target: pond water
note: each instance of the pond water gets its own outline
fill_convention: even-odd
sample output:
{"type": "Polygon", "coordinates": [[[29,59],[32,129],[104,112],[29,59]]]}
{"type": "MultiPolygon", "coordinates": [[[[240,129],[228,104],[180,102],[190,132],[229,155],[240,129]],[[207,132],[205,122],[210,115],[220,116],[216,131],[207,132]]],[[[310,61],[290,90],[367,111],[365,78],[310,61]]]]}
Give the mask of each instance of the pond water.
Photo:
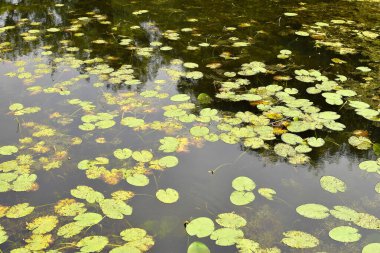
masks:
{"type": "Polygon", "coordinates": [[[378,1],[277,1],[233,0],[189,1],[174,0],[108,1],[0,0],[0,252],[113,252],[186,252],[190,253],[225,252],[380,252],[380,123],[380,18],[378,1]]]}

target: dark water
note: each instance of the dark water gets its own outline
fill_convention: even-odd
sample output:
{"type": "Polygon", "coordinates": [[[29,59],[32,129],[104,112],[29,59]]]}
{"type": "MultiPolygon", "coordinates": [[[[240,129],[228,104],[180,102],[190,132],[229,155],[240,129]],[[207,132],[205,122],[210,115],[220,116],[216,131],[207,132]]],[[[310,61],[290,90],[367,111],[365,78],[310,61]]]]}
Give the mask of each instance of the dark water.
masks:
{"type": "MultiPolygon", "coordinates": [[[[90,186],[108,198],[117,190],[135,191],[136,196],[128,202],[133,208],[133,214],[121,220],[103,219],[100,223],[69,239],[65,239],[57,235],[58,228],[72,221],[72,217],[59,217],[59,224],[51,233],[54,240],[46,250],[64,248],[58,252],[77,252],[78,248],[65,246],[89,235],[105,235],[111,242],[101,252],[107,252],[121,242],[119,232],[131,226],[146,229],[154,238],[155,244],[148,252],[185,252],[192,241],[202,241],[214,252],[238,252],[235,246],[221,247],[208,238],[188,237],[183,224],[194,218],[205,216],[214,219],[219,213],[234,212],[248,220],[244,229],[245,237],[259,242],[263,247],[278,247],[283,252],[358,252],[369,243],[380,242],[380,232],[357,227],[362,237],[358,242],[344,243],[332,240],[327,234],[333,227],[350,224],[331,217],[321,220],[308,219],[297,214],[296,207],[306,203],[318,203],[330,208],[341,205],[380,217],[379,196],[374,189],[380,175],[359,170],[358,163],[367,160],[377,160],[373,150],[357,150],[346,142],[354,130],[367,130],[372,143],[380,142],[379,124],[359,116],[348,106],[342,107],[327,104],[322,96],[308,94],[304,90],[311,85],[294,80],[276,82],[271,73],[248,77],[252,84],[246,89],[275,83],[285,87],[295,87],[301,92],[296,96],[309,99],[324,111],[335,111],[341,115],[340,122],[346,125],[346,130],[338,132],[323,130],[302,137],[315,136],[325,138],[326,144],[308,154],[311,158],[308,164],[294,166],[272,152],[275,141],[268,142],[269,149],[249,150],[241,143],[230,145],[219,140],[215,143],[193,140],[186,152],[176,153],[180,164],[164,171],[153,170],[147,175],[151,183],[144,187],[136,187],[122,180],[116,184],[108,184],[101,180],[87,179],[85,171],[76,169],[79,161],[104,157],[111,159],[106,169],[134,167],[133,161],[123,163],[112,156],[114,149],[128,147],[134,150],[148,149],[157,157],[168,155],[158,150],[160,137],[168,136],[181,137],[191,129],[191,124],[184,124],[182,129],[165,132],[149,129],[137,131],[119,124],[121,118],[127,116],[142,118],[147,122],[164,121],[162,106],[174,104],[170,99],[140,98],[123,106],[106,102],[105,96],[126,101],[129,92],[135,97],[141,92],[155,89],[171,96],[179,93],[188,94],[195,105],[192,111],[196,116],[203,107],[216,108],[222,115],[244,111],[259,112],[247,102],[233,102],[216,98],[218,81],[227,81],[223,73],[227,71],[239,71],[241,64],[256,61],[266,62],[277,74],[294,76],[294,69],[317,69],[326,75],[345,75],[350,79],[343,87],[357,91],[359,100],[369,103],[372,108],[379,108],[379,57],[376,53],[380,47],[378,38],[362,45],[347,39],[343,28],[340,33],[328,33],[327,36],[337,40],[344,38],[348,46],[357,45],[358,54],[341,55],[324,47],[317,47],[313,38],[294,35],[305,26],[334,19],[353,20],[357,24],[348,29],[380,31],[379,3],[335,1],[307,1],[303,4],[293,1],[182,1],[178,0],[140,1],[111,0],[107,1],[63,1],[64,6],[55,6],[60,1],[0,1],[0,27],[16,26],[0,34],[0,44],[10,42],[8,46],[0,47],[0,134],[1,146],[12,145],[19,147],[19,152],[10,156],[0,156],[0,162],[10,161],[20,154],[32,154],[36,164],[31,166],[31,173],[37,174],[38,191],[0,193],[0,205],[9,206],[25,202],[36,207],[33,213],[19,219],[0,218],[0,222],[9,236],[8,241],[0,245],[3,252],[26,246],[24,240],[32,235],[24,225],[39,216],[53,215],[56,202],[65,198],[73,198],[69,191],[80,185],[90,186]],[[229,199],[232,190],[231,181],[238,176],[247,176],[255,181],[258,187],[273,188],[277,193],[272,201],[265,199],[255,191],[256,200],[245,206],[234,206],[229,199]],[[131,65],[135,76],[142,84],[127,85],[101,79],[103,75],[89,73],[86,64],[74,65],[74,58],[79,60],[100,59],[115,70],[126,64],[131,65]],[[116,112],[116,125],[111,128],[86,132],[78,129],[83,115],[100,112],[116,112]],[[299,230],[315,235],[321,243],[313,249],[293,249],[281,243],[282,233],[291,230],[299,230]],[[197,63],[204,77],[198,81],[185,78],[173,79],[165,69],[185,70],[183,66],[173,64],[174,59],[197,63]],[[138,55],[138,50],[118,44],[122,38],[131,39],[137,48],[149,47],[150,42],[159,41],[173,49],[169,51],[154,50],[149,57],[138,55]],[[327,175],[337,177],[346,183],[348,189],[344,193],[333,194],[321,189],[320,178],[327,175]],[[24,145],[18,139],[33,136],[27,121],[52,127],[57,132],[51,137],[33,137],[33,143],[24,145]],[[169,188],[177,189],[180,195],[178,202],[169,205],[159,202],[155,196],[156,189],[169,188]],[[7,108],[14,103],[21,103],[26,107],[39,106],[41,112],[14,117],[7,108]],[[58,168],[46,171],[40,158],[54,159],[57,150],[67,152],[58,168]],[[75,98],[91,102],[95,106],[91,113],[66,101],[75,98]],[[42,140],[51,149],[46,153],[37,153],[28,148],[42,140]],[[370,66],[373,70],[367,75],[374,80],[365,83],[363,74],[354,69],[358,66],[370,66]],[[21,35],[31,29],[39,30],[36,40],[26,41],[21,35]],[[30,91],[33,86],[60,87],[52,93],[30,91]],[[200,93],[207,93],[214,101],[204,106],[196,100],[200,93]],[[248,47],[231,47],[231,36],[250,43],[248,47]],[[281,49],[292,50],[292,57],[288,60],[281,60],[276,57],[281,49]],[[162,37],[166,30],[175,30],[180,36],[180,40],[172,40],[162,37]],[[196,46],[203,41],[215,46],[189,50],[188,46],[196,46]],[[240,59],[230,60],[219,57],[224,51],[240,59]],[[46,64],[47,73],[37,74],[38,64],[46,64]],[[63,63],[59,59],[68,57],[68,47],[75,48],[70,59],[63,63]],[[71,145],[72,137],[80,137],[83,142],[79,145],[71,145]],[[205,65],[217,62],[223,65],[217,69],[210,69],[205,65]],[[347,64],[332,64],[331,58],[343,59],[347,64]],[[16,78],[26,71],[32,73],[31,78],[16,78]],[[296,17],[285,17],[283,12],[298,12],[296,17]],[[82,25],[77,31],[69,31],[69,26],[82,25]],[[45,32],[50,27],[60,28],[59,32],[45,32]],[[139,16],[131,13],[139,10],[149,10],[139,16]],[[105,143],[97,143],[96,138],[105,138],[105,143]],[[188,27],[193,28],[191,32],[179,31],[188,27]],[[97,82],[102,82],[105,86],[93,87],[97,82]],[[106,44],[92,43],[97,40],[104,40],[106,44]],[[54,112],[60,112],[60,117],[51,117],[54,112]],[[238,27],[243,23],[249,23],[250,27],[238,27]],[[6,76],[10,72],[16,73],[16,77],[6,76]],[[157,84],[156,80],[165,80],[165,84],[157,84]],[[230,31],[228,27],[238,28],[230,31]]],[[[86,204],[88,211],[102,213],[97,204],[86,204]]]]}

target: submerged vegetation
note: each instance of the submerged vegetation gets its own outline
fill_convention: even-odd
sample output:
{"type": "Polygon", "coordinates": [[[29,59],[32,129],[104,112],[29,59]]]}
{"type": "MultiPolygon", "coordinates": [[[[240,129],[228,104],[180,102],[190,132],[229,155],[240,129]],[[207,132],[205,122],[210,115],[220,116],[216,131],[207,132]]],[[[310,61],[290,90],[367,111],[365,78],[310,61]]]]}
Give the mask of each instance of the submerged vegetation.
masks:
{"type": "Polygon", "coordinates": [[[2,123],[0,153],[0,251],[15,253],[42,252],[178,252],[199,253],[222,252],[260,253],[299,252],[380,252],[380,203],[380,122],[380,31],[377,1],[340,1],[332,3],[313,1],[295,4],[288,1],[243,1],[237,5],[232,1],[199,1],[188,3],[173,0],[151,1],[75,1],[0,1],[0,63],[1,97],[0,118],[2,123]]]}

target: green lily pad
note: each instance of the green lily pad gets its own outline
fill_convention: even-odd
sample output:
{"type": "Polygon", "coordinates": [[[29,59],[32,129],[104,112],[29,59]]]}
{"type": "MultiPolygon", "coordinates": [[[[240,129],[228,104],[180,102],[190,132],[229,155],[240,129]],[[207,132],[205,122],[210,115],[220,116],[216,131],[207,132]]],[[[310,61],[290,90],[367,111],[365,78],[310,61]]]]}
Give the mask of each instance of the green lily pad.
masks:
{"type": "Polygon", "coordinates": [[[380,253],[380,243],[372,243],[368,244],[362,249],[362,253],[380,253]]]}
{"type": "Polygon", "coordinates": [[[103,194],[99,192],[88,186],[77,186],[77,188],[73,189],[70,191],[72,196],[73,196],[80,199],[85,199],[88,203],[92,203],[99,202],[104,199],[104,198],[103,194]]]}
{"type": "Polygon", "coordinates": [[[13,219],[20,218],[24,217],[30,214],[34,211],[34,207],[29,205],[29,203],[20,203],[9,208],[6,214],[6,217],[9,218],[13,219]]]}
{"type": "MultiPolygon", "coordinates": [[[[26,227],[27,227],[28,230],[32,231],[33,234],[45,234],[50,232],[57,226],[58,222],[58,218],[55,216],[43,216],[36,218],[31,222],[30,223],[28,222],[26,227]]],[[[1,235],[1,230],[0,232],[0,237],[1,235]]]]}
{"type": "Polygon", "coordinates": [[[132,150],[131,150],[127,148],[122,148],[124,149],[116,149],[113,154],[114,154],[114,156],[118,159],[122,160],[130,158],[132,155],[132,150]]]}
{"type": "Polygon", "coordinates": [[[234,205],[243,206],[241,205],[246,205],[254,201],[255,197],[256,196],[252,193],[254,192],[240,191],[234,191],[230,196],[230,200],[234,205]]]}
{"type": "Polygon", "coordinates": [[[256,185],[254,181],[247,177],[243,176],[235,178],[232,182],[232,187],[237,191],[252,191],[255,189],[256,185]]]}
{"type": "Polygon", "coordinates": [[[313,248],[319,245],[319,241],[317,238],[310,234],[302,231],[287,231],[282,234],[286,237],[280,241],[290,247],[300,249],[309,248],[313,248]]]}
{"type": "Polygon", "coordinates": [[[207,127],[201,126],[195,126],[190,129],[190,133],[195,137],[201,137],[206,135],[209,134],[209,129],[207,127]]]}
{"type": "Polygon", "coordinates": [[[157,199],[164,203],[169,204],[171,204],[177,202],[179,198],[179,195],[177,191],[171,188],[166,188],[168,189],[159,189],[156,193],[156,195],[157,199]]]}
{"type": "Polygon", "coordinates": [[[354,210],[345,206],[334,206],[334,209],[330,210],[330,214],[334,217],[341,220],[350,222],[352,221],[356,221],[360,218],[360,214],[354,210]]]}
{"type": "Polygon", "coordinates": [[[8,240],[8,236],[5,230],[3,229],[5,228],[0,225],[0,244],[2,244],[8,240]]]}
{"type": "Polygon", "coordinates": [[[204,243],[196,241],[192,243],[188,246],[187,253],[211,253],[211,252],[208,247],[204,243]]]}
{"type": "Polygon", "coordinates": [[[259,194],[265,198],[269,200],[273,200],[273,195],[277,194],[276,193],[276,191],[270,188],[259,188],[258,191],[259,194]]]}
{"type": "Polygon", "coordinates": [[[131,206],[128,205],[124,202],[120,200],[112,199],[104,199],[99,203],[103,213],[108,217],[112,219],[123,219],[124,215],[131,215],[133,210],[131,206]]]}
{"type": "Polygon", "coordinates": [[[201,238],[209,236],[214,231],[215,227],[214,228],[214,223],[210,218],[204,217],[201,217],[194,219],[187,224],[186,229],[187,233],[191,236],[196,236],[199,238],[201,238]]]}
{"type": "Polygon", "coordinates": [[[132,157],[135,161],[139,162],[143,162],[145,163],[151,161],[153,157],[153,155],[150,151],[144,150],[140,150],[142,151],[134,151],[132,155],[132,157]]]}
{"type": "Polygon", "coordinates": [[[322,176],[320,180],[321,187],[325,190],[331,193],[344,192],[345,192],[346,188],[346,184],[341,180],[335,177],[331,176],[322,176]]]}
{"type": "Polygon", "coordinates": [[[358,229],[348,226],[340,226],[334,228],[329,232],[329,236],[334,240],[341,242],[346,242],[344,243],[351,242],[355,242],[359,240],[360,240],[361,236],[358,232],[358,229]]]}
{"type": "Polygon", "coordinates": [[[310,203],[311,204],[306,204],[298,206],[296,209],[297,213],[307,218],[314,219],[322,219],[326,218],[330,215],[329,210],[328,208],[322,205],[318,204],[310,203]]]}
{"type": "Polygon", "coordinates": [[[80,240],[76,245],[78,247],[79,247],[81,252],[101,252],[108,243],[109,241],[107,237],[103,236],[89,236],[80,240]]]}
{"type": "Polygon", "coordinates": [[[189,96],[185,94],[178,94],[173,96],[169,99],[172,101],[178,102],[182,102],[190,100],[190,96],[189,96]]]}
{"type": "Polygon", "coordinates": [[[0,148],[0,155],[11,155],[18,152],[18,148],[15,146],[3,146],[1,147],[0,148]]]}
{"type": "Polygon", "coordinates": [[[217,223],[222,226],[228,228],[239,228],[244,226],[247,224],[246,220],[242,217],[234,213],[221,213],[223,214],[219,214],[216,220],[217,223]]]}
{"type": "Polygon", "coordinates": [[[132,175],[127,177],[126,181],[130,184],[134,186],[142,187],[148,185],[149,183],[149,178],[146,176],[142,174],[134,174],[132,175]]]}
{"type": "Polygon", "coordinates": [[[179,162],[178,158],[174,156],[167,156],[160,158],[158,162],[159,165],[164,168],[171,168],[177,166],[179,162]]]}
{"type": "Polygon", "coordinates": [[[85,227],[92,226],[99,223],[103,218],[100,214],[91,212],[87,213],[83,213],[78,215],[73,219],[76,221],[77,225],[85,227]]]}
{"type": "Polygon", "coordinates": [[[236,244],[236,242],[244,237],[244,235],[243,231],[239,229],[229,228],[221,228],[216,230],[211,234],[210,239],[217,241],[215,243],[220,246],[230,246],[236,244]]]}

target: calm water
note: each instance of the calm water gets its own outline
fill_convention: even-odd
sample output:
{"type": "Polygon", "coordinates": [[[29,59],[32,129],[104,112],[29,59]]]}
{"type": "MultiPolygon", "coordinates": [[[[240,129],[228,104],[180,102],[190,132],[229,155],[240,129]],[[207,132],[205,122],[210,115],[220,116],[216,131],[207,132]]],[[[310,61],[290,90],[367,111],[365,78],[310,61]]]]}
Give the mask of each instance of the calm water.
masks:
{"type": "Polygon", "coordinates": [[[374,143],[380,142],[379,123],[360,117],[348,105],[329,105],[322,96],[309,94],[304,90],[314,84],[300,82],[294,79],[294,69],[316,69],[333,79],[337,75],[344,75],[349,79],[341,86],[353,90],[358,94],[356,99],[367,103],[377,110],[379,105],[379,38],[358,41],[354,34],[369,30],[380,33],[379,3],[337,1],[333,2],[307,1],[301,5],[296,1],[182,1],[178,0],[140,1],[111,0],[107,1],[77,0],[59,1],[0,1],[0,27],[13,27],[0,32],[0,146],[18,146],[18,153],[0,156],[0,163],[14,160],[20,155],[31,155],[33,159],[29,173],[38,175],[33,191],[4,190],[0,195],[0,206],[11,206],[26,202],[35,207],[34,211],[25,217],[10,219],[0,214],[0,222],[10,238],[0,246],[4,253],[29,244],[24,241],[32,235],[25,225],[40,216],[57,215],[60,223],[51,231],[52,241],[40,251],[77,252],[75,245],[80,239],[90,235],[102,235],[108,237],[110,243],[100,252],[108,252],[117,245],[124,244],[119,235],[120,231],[132,227],[144,228],[156,243],[148,252],[185,252],[192,241],[200,241],[206,244],[212,252],[238,252],[235,246],[221,247],[209,238],[188,237],[184,224],[198,217],[208,217],[214,220],[219,213],[236,212],[248,221],[243,229],[246,238],[257,241],[263,247],[277,247],[283,252],[360,252],[366,244],[380,242],[379,230],[361,228],[352,223],[330,217],[319,220],[308,219],[298,214],[295,209],[302,204],[317,203],[332,209],[336,205],[346,206],[358,211],[380,217],[379,193],[374,190],[379,180],[378,173],[368,173],[358,168],[360,162],[377,159],[372,147],[367,150],[357,150],[347,142],[355,129],[368,131],[368,138],[374,143]],[[187,94],[195,106],[187,110],[196,115],[204,108],[217,109],[220,115],[231,115],[240,111],[249,111],[259,115],[259,110],[247,101],[234,102],[216,97],[220,83],[238,77],[226,77],[225,72],[239,72],[242,64],[254,61],[266,62],[268,73],[245,77],[252,83],[243,90],[274,84],[300,90],[296,97],[310,99],[320,110],[337,112],[341,117],[338,121],[346,126],[345,131],[318,130],[299,133],[303,138],[314,136],[323,138],[327,144],[308,153],[310,160],[307,164],[293,165],[273,152],[273,146],[281,139],[266,141],[267,147],[253,150],[246,148],[241,140],[231,145],[221,141],[211,142],[190,136],[189,131],[193,125],[207,125],[212,131],[217,129],[218,122],[175,123],[163,115],[165,106],[180,103],[169,100],[174,94],[187,94]],[[54,207],[58,201],[68,198],[84,203],[88,211],[103,214],[98,204],[72,197],[70,190],[85,184],[109,198],[117,190],[133,191],[136,195],[127,203],[133,207],[133,213],[118,220],[106,218],[69,239],[57,235],[59,228],[72,221],[74,217],[63,217],[55,214],[54,207]],[[136,169],[136,161],[115,159],[112,152],[119,148],[129,148],[133,150],[150,150],[156,159],[168,155],[175,155],[180,162],[176,167],[160,170],[147,168],[143,169],[150,182],[144,187],[131,185],[117,173],[108,178],[89,179],[84,171],[77,168],[79,161],[101,157],[110,158],[105,169],[136,169]],[[250,177],[256,184],[255,201],[239,207],[230,202],[232,180],[240,176],[250,177]],[[284,231],[299,230],[312,234],[319,239],[319,245],[310,249],[294,249],[281,242],[284,231]],[[331,41],[344,41],[344,47],[356,48],[358,53],[342,55],[324,46],[317,46],[315,37],[295,35],[295,31],[320,30],[331,41]],[[116,124],[110,128],[84,131],[77,127],[82,124],[81,116],[102,112],[114,114],[116,124]],[[344,225],[358,228],[362,238],[357,242],[345,243],[332,240],[327,233],[333,228],[344,225]],[[147,125],[136,129],[119,124],[123,117],[138,117],[148,123],[156,121],[172,122],[159,130],[147,125]],[[345,192],[334,194],[321,188],[320,178],[329,175],[344,181],[347,187],[345,192]],[[173,152],[165,153],[160,150],[160,139],[166,136],[185,138],[187,144],[173,152]],[[172,204],[161,203],[155,196],[156,190],[170,188],[178,190],[179,200],[172,204]],[[178,77],[178,72],[190,71],[177,60],[199,64],[195,70],[204,73],[201,79],[178,77]],[[15,116],[8,107],[19,102],[26,107],[41,107],[38,112],[15,116]],[[313,29],[315,22],[328,22],[335,20],[353,20],[354,24],[328,30],[323,25],[313,29]],[[123,76],[131,73],[114,72],[124,65],[129,65],[138,84],[125,83],[123,76]],[[274,189],[276,194],[272,201],[262,197],[256,190],[261,187],[274,189]],[[68,102],[72,99],[88,100],[93,107],[89,110],[68,102]],[[207,93],[213,100],[208,104],[201,104],[197,98],[200,93],[207,93]],[[289,59],[278,59],[279,50],[288,49],[293,53],[289,59]],[[161,98],[144,96],[144,90],[168,94],[161,98]],[[37,135],[42,125],[54,130],[53,134],[37,135]],[[293,77],[290,81],[277,81],[272,78],[277,75],[293,77]],[[357,70],[357,66],[368,66],[373,70],[368,73],[357,70]],[[171,29],[178,34],[178,39],[168,38],[171,29]],[[234,41],[242,41],[248,44],[240,47],[233,46],[234,41]],[[73,141],[74,136],[81,138],[82,142],[76,146],[73,141]],[[120,45],[121,39],[130,39],[129,45],[120,45]],[[221,63],[219,68],[206,67],[211,63],[221,63]],[[333,57],[347,62],[340,64],[332,62],[333,57]],[[52,162],[59,164],[50,170],[46,166],[52,162]],[[164,45],[151,47],[153,41],[159,41],[164,45]],[[170,46],[168,51],[157,49],[162,46],[170,46]],[[88,68],[102,65],[97,72],[88,68]],[[286,12],[299,14],[293,17],[287,16],[286,12]],[[48,150],[35,148],[38,143],[48,150]],[[23,138],[32,137],[30,144],[23,138]],[[149,12],[132,13],[141,9],[149,12]],[[207,42],[210,46],[198,46],[207,42]],[[60,29],[47,31],[50,27],[60,29]]]}

